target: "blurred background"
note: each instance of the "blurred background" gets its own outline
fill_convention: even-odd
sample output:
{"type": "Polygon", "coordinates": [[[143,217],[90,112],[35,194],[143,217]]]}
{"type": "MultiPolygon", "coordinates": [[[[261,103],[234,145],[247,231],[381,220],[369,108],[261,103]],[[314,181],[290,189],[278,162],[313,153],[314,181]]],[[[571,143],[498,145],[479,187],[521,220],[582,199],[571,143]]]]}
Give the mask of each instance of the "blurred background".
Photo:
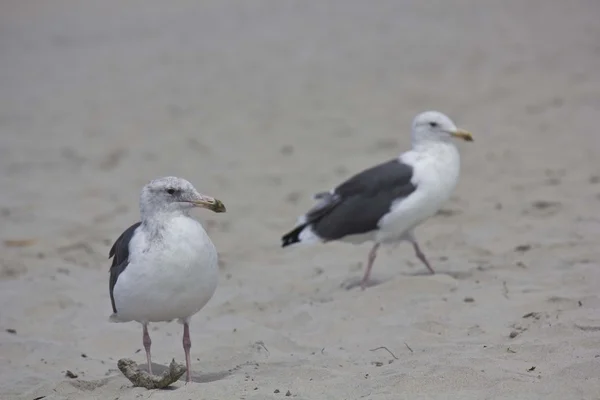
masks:
{"type": "MultiPolygon", "coordinates": [[[[410,147],[409,126],[416,113],[432,109],[442,111],[476,136],[473,144],[459,144],[463,161],[460,185],[443,214],[422,227],[419,234],[436,268],[467,279],[457,281],[458,290],[481,290],[481,316],[499,308],[492,296],[486,306],[484,293],[496,291],[502,299],[502,282],[541,290],[544,301],[555,289],[592,295],[598,280],[600,188],[598,113],[600,106],[600,2],[594,0],[560,1],[539,0],[325,1],[45,1],[1,1],[0,7],[0,238],[3,242],[0,257],[0,386],[9,393],[61,378],[64,368],[74,368],[91,379],[103,376],[111,362],[141,346],[137,324],[108,324],[108,249],[116,237],[138,218],[138,192],[149,179],[173,174],[190,180],[200,192],[217,197],[228,206],[225,215],[198,214],[222,255],[222,283],[213,301],[199,316],[195,352],[205,354],[212,348],[240,346],[269,335],[336,323],[331,315],[352,314],[346,299],[372,295],[342,291],[339,282],[359,274],[368,248],[333,244],[309,249],[279,249],[279,238],[311,204],[310,196],[375,163],[389,159],[410,147]],[[332,313],[303,318],[307,299],[328,303],[332,313]],[[565,267],[584,264],[576,278],[565,281],[565,267]],[[247,336],[226,336],[245,325],[247,336]],[[275,318],[264,310],[287,310],[275,318]]],[[[408,247],[401,246],[379,258],[373,274],[403,289],[388,289],[396,302],[410,302],[411,287],[427,278],[399,276],[421,268],[408,247]]],[[[180,356],[180,325],[160,325],[155,341],[157,357],[180,356]]],[[[439,287],[423,284],[412,294],[438,300],[439,287]]],[[[511,321],[500,318],[488,329],[509,329],[511,321]]],[[[365,334],[356,329],[347,340],[360,344],[365,334]]],[[[410,336],[411,324],[396,321],[403,336],[410,336]]],[[[596,287],[595,309],[585,311],[597,319],[600,308],[596,287]]],[[[413,320],[420,311],[406,308],[404,317],[413,320]]],[[[220,355],[206,356],[216,364],[220,355]]],[[[519,305],[538,301],[527,297],[519,305]]]]}

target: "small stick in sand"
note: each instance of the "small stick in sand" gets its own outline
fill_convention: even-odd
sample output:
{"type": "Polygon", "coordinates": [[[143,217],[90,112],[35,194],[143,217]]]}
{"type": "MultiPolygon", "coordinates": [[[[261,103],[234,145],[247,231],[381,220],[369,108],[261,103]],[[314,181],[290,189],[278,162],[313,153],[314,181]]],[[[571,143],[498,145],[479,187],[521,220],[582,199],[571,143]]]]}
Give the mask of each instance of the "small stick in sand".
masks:
{"type": "Polygon", "coordinates": [[[169,369],[163,372],[162,376],[158,376],[152,375],[145,371],[139,369],[137,363],[130,359],[120,359],[118,362],[118,367],[125,377],[131,381],[134,387],[142,387],[148,389],[162,389],[167,387],[180,379],[186,371],[186,367],[176,363],[174,358],[169,366],[169,369]]]}
{"type": "Polygon", "coordinates": [[[261,340],[256,342],[255,341],[255,345],[259,347],[260,348],[262,347],[268,354],[269,356],[270,354],[270,352],[266,347],[263,341],[261,340]]]}
{"type": "Polygon", "coordinates": [[[503,294],[506,299],[510,298],[508,296],[509,289],[508,291],[508,289],[506,281],[503,281],[503,294]]]}
{"type": "Polygon", "coordinates": [[[384,349],[393,356],[394,359],[398,360],[398,357],[394,356],[396,355],[390,351],[387,347],[383,346],[379,347],[373,349],[370,349],[370,351],[376,351],[382,349],[384,349]]]}

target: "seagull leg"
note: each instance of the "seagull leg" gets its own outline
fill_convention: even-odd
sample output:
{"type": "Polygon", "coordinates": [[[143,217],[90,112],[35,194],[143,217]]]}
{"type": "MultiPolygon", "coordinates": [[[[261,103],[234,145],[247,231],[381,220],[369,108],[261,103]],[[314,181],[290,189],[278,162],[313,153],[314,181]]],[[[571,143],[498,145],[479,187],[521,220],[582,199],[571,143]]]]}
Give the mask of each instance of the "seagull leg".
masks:
{"type": "Polygon", "coordinates": [[[435,272],[429,263],[424,254],[421,250],[416,240],[414,238],[410,241],[413,245],[415,252],[416,256],[420,259],[421,263],[422,261],[428,269],[431,273],[431,274],[435,274],[435,272]]]}
{"type": "Polygon", "coordinates": [[[365,271],[365,273],[361,282],[361,287],[363,290],[366,288],[370,275],[373,264],[375,260],[377,251],[380,245],[379,243],[376,243],[372,248],[369,253],[368,258],[368,262],[367,267],[365,271]]]}
{"type": "Polygon", "coordinates": [[[152,344],[148,331],[148,323],[143,323],[143,343],[145,350],[147,359],[148,371],[152,376],[151,352],[151,342],[152,344]]]}
{"type": "Polygon", "coordinates": [[[186,382],[191,382],[191,361],[190,357],[191,341],[189,333],[189,324],[186,320],[183,325],[184,326],[183,341],[183,345],[185,354],[186,362],[186,382]]]}

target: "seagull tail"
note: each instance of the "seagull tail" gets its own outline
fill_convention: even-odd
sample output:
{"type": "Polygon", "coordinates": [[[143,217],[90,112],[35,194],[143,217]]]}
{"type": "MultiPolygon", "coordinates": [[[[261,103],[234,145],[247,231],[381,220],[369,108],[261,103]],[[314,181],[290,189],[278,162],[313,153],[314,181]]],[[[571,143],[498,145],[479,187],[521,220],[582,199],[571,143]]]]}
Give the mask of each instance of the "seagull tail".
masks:
{"type": "Polygon", "coordinates": [[[128,322],[132,320],[128,319],[124,319],[120,317],[117,313],[112,313],[108,319],[109,322],[117,323],[124,322],[128,322]]]}
{"type": "Polygon", "coordinates": [[[108,319],[109,322],[117,323],[115,322],[121,322],[116,313],[112,313],[108,319]]]}
{"type": "Polygon", "coordinates": [[[307,225],[306,224],[302,224],[292,230],[283,236],[281,240],[282,240],[282,247],[286,247],[291,245],[297,243],[301,242],[300,235],[307,225]]]}
{"type": "Polygon", "coordinates": [[[286,247],[292,245],[296,243],[301,243],[312,244],[321,242],[322,240],[319,236],[314,233],[310,223],[304,223],[299,225],[295,228],[286,234],[282,238],[282,247],[286,247]]]}

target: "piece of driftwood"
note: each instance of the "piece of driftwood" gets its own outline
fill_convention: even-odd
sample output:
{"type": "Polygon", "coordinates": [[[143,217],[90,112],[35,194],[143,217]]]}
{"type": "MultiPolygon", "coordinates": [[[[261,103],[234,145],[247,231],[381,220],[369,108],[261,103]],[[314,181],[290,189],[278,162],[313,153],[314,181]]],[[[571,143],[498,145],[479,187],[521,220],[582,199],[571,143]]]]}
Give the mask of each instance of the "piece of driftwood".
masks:
{"type": "Polygon", "coordinates": [[[177,364],[174,359],[171,362],[168,369],[160,376],[152,375],[145,371],[139,369],[137,363],[130,359],[120,359],[118,362],[118,367],[125,377],[131,381],[134,387],[142,387],[148,389],[162,389],[167,387],[178,380],[186,371],[186,367],[180,364],[177,364]]]}

